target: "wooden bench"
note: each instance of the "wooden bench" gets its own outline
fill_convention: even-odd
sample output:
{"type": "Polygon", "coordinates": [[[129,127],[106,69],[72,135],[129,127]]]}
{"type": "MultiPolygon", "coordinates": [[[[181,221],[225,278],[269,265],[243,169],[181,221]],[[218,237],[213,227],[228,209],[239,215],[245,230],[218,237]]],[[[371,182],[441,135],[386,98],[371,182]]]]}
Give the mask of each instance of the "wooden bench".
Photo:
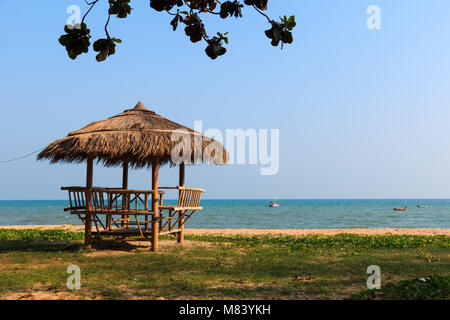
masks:
{"type": "Polygon", "coordinates": [[[201,196],[205,191],[204,189],[180,186],[177,187],[161,187],[158,189],[174,189],[179,191],[178,201],[176,205],[162,205],[158,207],[161,211],[161,215],[166,221],[161,224],[160,229],[162,231],[173,231],[173,233],[182,231],[182,229],[187,220],[192,216],[194,212],[204,209],[200,206],[201,196]],[[178,214],[178,217],[175,216],[178,214]],[[175,228],[177,229],[175,232],[175,228]]]}

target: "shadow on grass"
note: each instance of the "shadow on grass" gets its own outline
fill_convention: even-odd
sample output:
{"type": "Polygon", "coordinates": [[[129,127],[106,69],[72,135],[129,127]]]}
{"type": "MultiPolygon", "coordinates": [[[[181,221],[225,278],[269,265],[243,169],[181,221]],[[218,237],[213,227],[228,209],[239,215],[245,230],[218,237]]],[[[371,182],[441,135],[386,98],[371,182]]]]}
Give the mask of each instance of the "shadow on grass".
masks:
{"type": "Polygon", "coordinates": [[[4,240],[0,242],[0,253],[12,252],[16,251],[31,252],[54,252],[58,251],[75,252],[80,250],[83,248],[83,244],[78,241],[34,241],[12,240],[4,240]]]}
{"type": "MultiPolygon", "coordinates": [[[[63,241],[49,241],[41,240],[35,241],[13,240],[4,240],[0,242],[0,253],[17,251],[32,252],[53,252],[57,251],[76,252],[84,249],[84,245],[82,241],[73,240],[63,241]]],[[[96,250],[122,251],[131,252],[144,248],[150,249],[150,247],[132,244],[124,241],[115,241],[94,241],[92,244],[92,248],[96,250]]]]}
{"type": "Polygon", "coordinates": [[[150,246],[144,246],[136,244],[133,244],[125,241],[115,240],[104,240],[100,241],[94,241],[92,244],[92,248],[98,250],[122,251],[128,252],[132,252],[142,248],[150,250],[150,246]]]}

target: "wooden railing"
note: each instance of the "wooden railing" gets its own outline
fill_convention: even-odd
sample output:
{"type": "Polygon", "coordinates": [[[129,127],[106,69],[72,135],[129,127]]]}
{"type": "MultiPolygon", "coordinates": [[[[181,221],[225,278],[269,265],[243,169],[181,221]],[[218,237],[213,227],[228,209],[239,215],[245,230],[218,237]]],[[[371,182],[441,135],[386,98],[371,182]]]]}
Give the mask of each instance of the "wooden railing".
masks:
{"type": "Polygon", "coordinates": [[[84,187],[78,187],[72,186],[74,187],[62,187],[61,190],[66,190],[68,191],[69,201],[69,207],[65,208],[64,211],[71,211],[86,210],[86,190],[88,190],[84,187]]]}
{"type": "MultiPolygon", "coordinates": [[[[151,197],[154,191],[152,190],[132,190],[117,188],[102,188],[94,187],[92,190],[92,196],[91,211],[99,213],[120,213],[127,214],[142,213],[147,214],[151,212],[151,197]]],[[[61,190],[67,190],[69,195],[69,206],[63,210],[67,211],[87,211],[86,195],[88,191],[86,187],[72,186],[70,187],[62,187],[61,190]]],[[[159,190],[159,204],[162,205],[164,192],[159,190]]]]}
{"type": "Polygon", "coordinates": [[[200,206],[200,202],[202,193],[206,191],[205,190],[197,188],[179,187],[180,193],[178,204],[179,207],[192,207],[190,208],[198,207],[200,206]]]}
{"type": "Polygon", "coordinates": [[[176,207],[183,208],[200,208],[200,206],[201,194],[205,192],[205,190],[200,188],[185,187],[181,186],[176,186],[178,187],[161,187],[158,189],[174,189],[179,190],[178,202],[176,206],[176,207]]]}
{"type": "Polygon", "coordinates": [[[172,189],[179,190],[178,201],[176,205],[161,205],[159,208],[161,211],[160,215],[163,220],[160,225],[160,232],[165,232],[170,233],[176,230],[181,231],[184,225],[187,221],[195,212],[204,209],[200,206],[201,194],[206,191],[203,189],[180,186],[175,187],[160,187],[160,189],[172,189]]]}
{"type": "Polygon", "coordinates": [[[195,211],[202,210],[200,206],[201,194],[206,191],[199,188],[181,187],[162,187],[158,189],[159,214],[156,216],[152,210],[152,200],[153,190],[131,190],[119,188],[104,188],[94,187],[89,191],[86,187],[74,186],[69,187],[63,187],[60,189],[68,191],[69,199],[69,205],[65,210],[77,215],[86,225],[86,217],[90,217],[97,231],[97,235],[101,238],[102,235],[113,234],[120,236],[138,234],[143,238],[147,238],[151,231],[151,226],[153,222],[158,221],[158,232],[163,233],[176,233],[182,230],[184,224],[192,215],[195,211]],[[169,189],[178,190],[178,201],[176,205],[163,205],[163,199],[164,191],[159,190],[169,189]],[[93,198],[89,207],[85,199],[93,198]],[[91,197],[88,197],[88,192],[93,192],[91,197]],[[129,228],[134,225],[137,229],[129,228]]]}

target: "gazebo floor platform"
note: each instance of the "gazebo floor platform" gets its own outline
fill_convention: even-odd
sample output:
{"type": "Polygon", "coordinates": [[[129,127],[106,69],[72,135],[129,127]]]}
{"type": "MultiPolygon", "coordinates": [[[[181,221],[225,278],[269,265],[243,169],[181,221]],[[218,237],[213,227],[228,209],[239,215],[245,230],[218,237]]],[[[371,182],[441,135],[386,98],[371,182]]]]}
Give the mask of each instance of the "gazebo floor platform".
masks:
{"type": "MultiPolygon", "coordinates": [[[[101,230],[97,231],[96,229],[91,230],[93,235],[99,234],[97,235],[127,236],[142,236],[149,237],[152,235],[152,231],[150,230],[147,231],[143,230],[140,231],[139,228],[128,228],[125,227],[121,228],[115,228],[111,230],[101,230]]],[[[158,233],[159,235],[172,234],[178,233],[182,231],[182,229],[180,228],[174,228],[169,230],[167,229],[160,230],[158,233]]]]}

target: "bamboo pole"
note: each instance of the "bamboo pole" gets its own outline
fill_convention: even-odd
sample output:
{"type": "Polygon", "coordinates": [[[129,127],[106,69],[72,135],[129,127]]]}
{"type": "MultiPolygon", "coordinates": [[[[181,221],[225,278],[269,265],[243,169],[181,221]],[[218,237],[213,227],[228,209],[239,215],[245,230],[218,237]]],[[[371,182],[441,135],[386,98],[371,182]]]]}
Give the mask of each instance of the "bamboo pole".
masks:
{"type": "MultiPolygon", "coordinates": [[[[179,215],[179,222],[178,227],[179,225],[180,232],[177,233],[177,242],[179,243],[183,243],[184,241],[184,217],[183,219],[184,212],[179,212],[178,217],[179,215]]],[[[179,186],[185,187],[185,164],[184,162],[180,164],[179,169],[179,186]]],[[[179,193],[179,197],[180,199],[181,192],[180,190],[179,193]]]]}
{"type": "Polygon", "coordinates": [[[158,241],[159,225],[159,203],[158,182],[158,178],[159,164],[152,164],[152,191],[153,189],[152,198],[152,209],[153,213],[152,226],[152,240],[151,251],[158,251],[158,247],[159,245],[158,241]]]}
{"type": "Polygon", "coordinates": [[[93,157],[89,156],[87,160],[87,164],[86,185],[86,205],[85,228],[85,247],[91,247],[91,238],[92,218],[91,214],[92,208],[92,197],[93,175],[93,157]]]}
{"type": "MultiPolygon", "coordinates": [[[[126,190],[127,188],[128,190],[128,162],[129,161],[125,160],[123,162],[123,169],[122,184],[122,188],[126,190]]],[[[121,226],[123,227],[129,225],[127,224],[128,216],[122,214],[121,226]]],[[[125,197],[121,200],[124,202],[125,201],[125,197]]],[[[123,205],[126,205],[126,203],[123,203],[123,205]]]]}
{"type": "Polygon", "coordinates": [[[122,188],[124,189],[128,189],[128,171],[129,165],[128,167],[128,162],[129,161],[125,160],[123,162],[123,171],[122,184],[122,188]]]}

